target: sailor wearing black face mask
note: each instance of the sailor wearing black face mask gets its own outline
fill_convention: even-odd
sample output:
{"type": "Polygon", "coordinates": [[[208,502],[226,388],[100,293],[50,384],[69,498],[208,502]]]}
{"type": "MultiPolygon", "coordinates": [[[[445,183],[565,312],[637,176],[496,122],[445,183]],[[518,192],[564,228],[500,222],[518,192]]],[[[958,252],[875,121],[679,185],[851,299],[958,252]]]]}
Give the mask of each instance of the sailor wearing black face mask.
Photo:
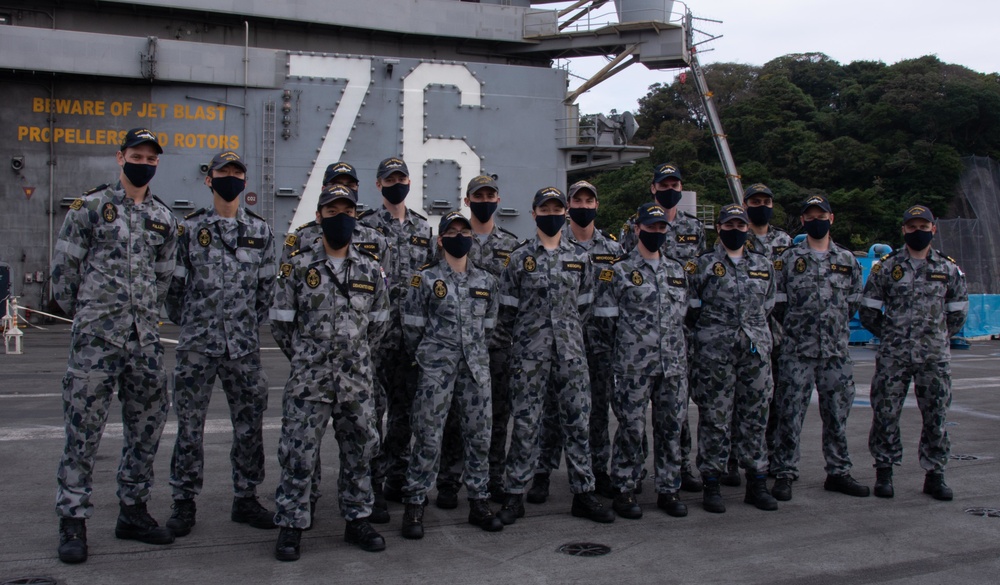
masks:
{"type": "MultiPolygon", "coordinates": [[[[498,224],[495,215],[501,201],[499,187],[496,178],[490,175],[478,175],[468,183],[464,204],[470,208],[469,220],[472,230],[472,244],[467,257],[471,262],[499,278],[509,255],[519,244],[518,237],[498,224]]],[[[507,432],[510,413],[509,378],[510,349],[512,341],[509,334],[495,328],[489,342],[492,413],[492,437],[490,441],[489,468],[489,491],[493,500],[499,504],[503,497],[503,471],[506,454],[507,432]]],[[[440,469],[437,480],[437,497],[435,502],[438,507],[446,509],[456,508],[464,470],[462,437],[458,417],[449,415],[442,446],[440,469]]]]}
{"type": "Polygon", "coordinates": [[[565,196],[557,187],[546,187],[535,193],[532,214],[537,226],[536,237],[514,250],[501,277],[500,325],[514,340],[511,381],[513,431],[505,469],[506,495],[499,516],[504,524],[511,524],[524,515],[523,494],[536,466],[539,423],[547,393],[556,393],[571,492],[574,496],[571,514],[600,522],[612,522],[615,515],[594,496],[595,487],[589,447],[589,419],[591,400],[584,344],[584,324],[593,300],[594,278],[592,264],[585,250],[562,236],[567,205],[565,196]]]}
{"type": "MultiPolygon", "coordinates": [[[[681,200],[683,187],[681,172],[676,166],[670,163],[656,165],[650,189],[654,202],[664,208],[667,214],[667,231],[665,242],[660,251],[664,255],[683,262],[693,259],[706,250],[706,240],[704,228],[701,221],[691,214],[678,210],[677,206],[681,200]]],[[[685,419],[683,424],[681,441],[683,458],[682,473],[682,489],[691,492],[701,492],[703,483],[694,470],[691,459],[692,439],[689,424],[685,419]]],[[[623,228],[619,241],[626,253],[636,246],[635,215],[628,220],[623,228]]],[[[641,493],[641,485],[636,491],[641,493]]]]}
{"type": "Polygon", "coordinates": [[[818,394],[820,415],[823,423],[822,446],[827,476],[824,489],[858,497],[869,496],[869,488],[858,483],[850,474],[852,467],[846,436],[847,419],[855,396],[852,363],[849,350],[850,320],[860,305],[862,284],[861,268],[852,252],[835,244],[830,238],[829,229],[834,219],[829,203],[824,196],[812,196],[803,204],[801,220],[808,236],[802,243],[787,250],[774,261],[777,283],[776,306],[773,315],[785,335],[778,352],[775,395],[772,404],[772,420],[776,421],[774,443],[770,457],[770,472],[778,477],[771,492],[779,501],[792,499],[792,484],[799,476],[798,466],[802,426],[814,386],[818,394]]]}
{"type": "Polygon", "coordinates": [[[904,212],[902,231],[905,246],[874,263],[864,290],[860,317],[863,325],[881,340],[876,357],[875,373],[871,385],[872,424],[869,437],[869,446],[876,468],[875,496],[887,498],[893,496],[892,469],[902,461],[900,422],[903,403],[912,379],[923,422],[919,445],[919,463],[926,473],[923,492],[939,500],[951,500],[954,492],[944,481],[944,471],[950,455],[950,444],[945,425],[947,411],[951,402],[950,339],[960,331],[968,313],[968,297],[965,276],[954,261],[929,246],[936,231],[935,218],[927,206],[915,205],[904,212]]]}
{"type": "Polygon", "coordinates": [[[464,478],[470,505],[469,522],[489,532],[501,531],[504,525],[493,514],[488,504],[489,454],[492,420],[489,345],[496,322],[499,302],[498,281],[491,273],[475,265],[468,256],[474,237],[470,222],[459,211],[451,211],[440,220],[438,241],[443,258],[424,267],[410,278],[403,316],[404,341],[419,366],[418,389],[413,402],[413,438],[404,494],[405,509],[402,524],[402,536],[416,540],[423,536],[423,508],[437,473],[446,419],[456,418],[460,432],[458,443],[464,447],[464,478]]]}
{"type": "MultiPolygon", "coordinates": [[[[765,184],[757,183],[750,186],[745,190],[743,198],[749,222],[749,228],[747,238],[747,249],[761,253],[773,261],[779,255],[792,245],[792,239],[788,233],[770,224],[773,214],[773,193],[765,184]]],[[[735,458],[735,452],[731,452],[726,474],[720,479],[723,485],[737,487],[741,485],[741,479],[738,462],[735,458]]],[[[766,435],[768,450],[772,452],[774,429],[777,423],[773,403],[769,413],[766,435]]],[[[772,373],[776,373],[777,352],[772,352],[772,373]]],[[[731,437],[737,436],[739,430],[734,426],[731,430],[731,437]]]]}
{"type": "MultiPolygon", "coordinates": [[[[664,208],[668,215],[668,230],[665,244],[661,252],[666,255],[685,262],[694,258],[706,248],[705,233],[701,221],[691,214],[677,209],[682,197],[683,186],[681,172],[672,162],[656,165],[650,189],[652,201],[664,208]]],[[[626,253],[636,246],[636,237],[634,227],[635,217],[633,214],[622,228],[619,241],[626,253]]]]}
{"type": "MultiPolygon", "coordinates": [[[[609,423],[610,395],[614,382],[612,371],[608,367],[610,347],[601,347],[596,342],[592,318],[585,326],[585,341],[591,385],[592,405],[590,420],[590,447],[597,494],[613,499],[617,495],[608,472],[611,456],[611,444],[609,436],[609,423]]],[[[578,181],[568,188],[569,220],[564,234],[572,242],[588,251],[596,273],[611,266],[617,257],[623,254],[621,246],[609,235],[595,227],[594,223],[599,205],[596,187],[586,181],[578,181]]],[[[550,396],[544,410],[540,443],[540,452],[532,486],[527,495],[527,501],[541,504],[547,499],[550,473],[559,467],[562,451],[561,435],[554,396],[550,396]]]]}
{"type": "Polygon", "coordinates": [[[731,204],[723,207],[716,224],[720,240],[715,249],[688,263],[690,311],[688,317],[693,348],[689,379],[692,399],[699,408],[698,443],[698,463],[704,483],[703,506],[706,511],[720,513],[726,511],[720,492],[720,476],[725,472],[730,449],[735,450],[741,467],[745,470],[747,482],[745,502],[764,510],[777,510],[777,503],[769,493],[766,484],[768,461],[765,440],[766,415],[773,388],[770,357],[772,338],[767,319],[776,298],[772,264],[765,256],[745,249],[748,219],[742,205],[731,204]],[[731,420],[740,430],[731,447],[729,434],[731,420]]]}
{"type": "MultiPolygon", "coordinates": [[[[376,357],[376,369],[380,390],[385,393],[388,415],[382,444],[373,466],[373,486],[376,491],[377,507],[385,510],[385,499],[400,501],[409,457],[411,403],[416,388],[417,372],[413,357],[406,352],[402,340],[401,311],[410,277],[435,257],[431,229],[425,217],[407,208],[405,200],[410,188],[409,171],[404,161],[394,156],[381,161],[377,168],[375,185],[382,195],[382,208],[364,218],[365,224],[377,230],[387,239],[392,251],[386,269],[389,285],[391,324],[376,357]]],[[[386,519],[386,515],[380,513],[380,521],[386,519]]]]}
{"type": "Polygon", "coordinates": [[[178,421],[178,431],[171,461],[170,483],[173,489],[174,511],[166,525],[179,537],[188,534],[195,524],[195,498],[202,489],[204,460],[201,432],[217,376],[228,399],[235,433],[232,455],[234,500],[232,519],[259,528],[274,528],[273,513],[258,503],[256,489],[264,478],[262,424],[268,394],[259,354],[259,327],[266,319],[273,300],[276,270],[272,231],[264,219],[240,206],[238,196],[245,189],[247,167],[237,153],[225,150],[212,159],[205,182],[213,194],[213,205],[188,215],[181,224],[176,267],[166,300],[167,315],[181,327],[174,378],[174,404],[178,421]]]}

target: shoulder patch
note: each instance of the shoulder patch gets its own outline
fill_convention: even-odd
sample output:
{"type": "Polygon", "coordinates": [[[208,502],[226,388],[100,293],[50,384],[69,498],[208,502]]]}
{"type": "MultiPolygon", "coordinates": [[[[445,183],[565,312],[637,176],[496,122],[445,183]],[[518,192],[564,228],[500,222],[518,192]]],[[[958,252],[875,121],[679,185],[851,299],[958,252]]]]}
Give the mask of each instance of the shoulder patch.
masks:
{"type": "Polygon", "coordinates": [[[288,278],[291,274],[293,268],[292,264],[288,263],[282,263],[279,269],[279,275],[283,278],[288,278]]]}
{"type": "Polygon", "coordinates": [[[284,245],[287,247],[295,247],[299,238],[295,234],[290,234],[285,237],[284,245]]]}
{"type": "Polygon", "coordinates": [[[363,255],[368,257],[378,262],[380,257],[376,254],[359,246],[355,246],[356,250],[363,255]]]}
{"type": "Polygon", "coordinates": [[[783,268],[784,262],[782,259],[777,259],[772,262],[775,270],[780,272],[783,268]]]}
{"type": "Polygon", "coordinates": [[[318,225],[315,220],[306,223],[298,227],[295,231],[297,232],[302,230],[308,228],[318,225]]]}
{"type": "Polygon", "coordinates": [[[422,277],[419,275],[413,275],[410,281],[410,286],[415,287],[420,287],[422,281],[422,277]]]}
{"type": "Polygon", "coordinates": [[[418,268],[419,271],[422,271],[437,265],[438,261],[434,260],[436,261],[429,262],[423,265],[418,268]]]}
{"type": "Polygon", "coordinates": [[[266,222],[266,220],[261,216],[253,211],[249,210],[250,209],[245,209],[246,213],[250,216],[266,222]]]}
{"type": "Polygon", "coordinates": [[[184,216],[185,219],[189,219],[197,216],[206,213],[207,209],[205,208],[200,208],[184,216]]]}
{"type": "Polygon", "coordinates": [[[109,188],[109,184],[102,184],[86,191],[82,194],[82,198],[87,196],[109,188]]]}
{"type": "Polygon", "coordinates": [[[497,224],[497,229],[502,232],[514,237],[516,240],[517,236],[517,235],[506,229],[498,225],[497,224]]]}
{"type": "Polygon", "coordinates": [[[70,208],[70,209],[75,210],[73,211],[80,210],[83,206],[85,201],[81,198],[77,198],[71,203],[70,208]]]}
{"type": "Polygon", "coordinates": [[[177,229],[177,236],[182,236],[185,232],[185,228],[183,224],[178,224],[177,229]]]}
{"type": "Polygon", "coordinates": [[[599,274],[599,280],[606,282],[612,282],[614,273],[613,270],[607,269],[602,269],[599,274]]]}
{"type": "Polygon", "coordinates": [[[881,270],[882,266],[881,262],[876,262],[871,266],[870,273],[870,274],[874,275],[879,273],[881,270]]]}
{"type": "Polygon", "coordinates": [[[611,240],[617,242],[618,238],[613,234],[604,230],[601,230],[602,235],[611,240]]]}
{"type": "Polygon", "coordinates": [[[685,272],[692,274],[696,273],[697,269],[697,265],[693,260],[689,260],[684,267],[685,272]]]}
{"type": "Polygon", "coordinates": [[[411,210],[409,210],[413,215],[421,219],[426,220],[427,220],[426,216],[422,215],[421,214],[411,210]]]}
{"type": "MultiPolygon", "coordinates": [[[[374,214],[375,210],[375,209],[371,208],[363,211],[357,214],[357,219],[359,220],[374,214]]],[[[316,222],[311,222],[314,223],[316,222]]]]}

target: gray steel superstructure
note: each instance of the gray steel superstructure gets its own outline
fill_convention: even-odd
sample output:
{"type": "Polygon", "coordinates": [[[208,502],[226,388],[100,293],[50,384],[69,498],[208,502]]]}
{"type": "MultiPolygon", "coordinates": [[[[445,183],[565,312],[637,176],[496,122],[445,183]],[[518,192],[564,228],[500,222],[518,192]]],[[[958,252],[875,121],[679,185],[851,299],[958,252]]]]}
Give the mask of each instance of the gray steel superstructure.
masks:
{"type": "MultiPolygon", "coordinates": [[[[323,170],[331,162],[347,160],[359,168],[361,202],[371,207],[381,203],[374,186],[375,167],[382,157],[402,156],[414,174],[408,206],[431,217],[460,205],[467,180],[483,172],[497,175],[503,191],[498,223],[518,234],[531,234],[530,197],[542,185],[565,186],[568,172],[625,164],[648,155],[648,149],[629,145],[624,129],[608,134],[582,125],[566,69],[552,66],[556,58],[608,55],[610,66],[578,89],[586,89],[635,62],[654,68],[685,66],[688,30],[669,0],[619,0],[615,24],[593,24],[593,11],[613,6],[605,0],[558,4],[512,0],[470,2],[455,0],[299,0],[295,2],[203,0],[69,2],[54,0],[10,1],[0,7],[0,160],[4,163],[0,220],[0,262],[10,264],[12,291],[29,308],[46,305],[48,264],[54,239],[69,203],[83,191],[116,180],[117,170],[111,159],[123,132],[138,125],[156,132],[165,151],[151,188],[179,216],[211,202],[204,179],[209,159],[221,149],[237,150],[250,165],[244,202],[282,234],[313,218],[323,170]]],[[[616,121],[622,129],[633,122],[620,116],[616,121]]]]}

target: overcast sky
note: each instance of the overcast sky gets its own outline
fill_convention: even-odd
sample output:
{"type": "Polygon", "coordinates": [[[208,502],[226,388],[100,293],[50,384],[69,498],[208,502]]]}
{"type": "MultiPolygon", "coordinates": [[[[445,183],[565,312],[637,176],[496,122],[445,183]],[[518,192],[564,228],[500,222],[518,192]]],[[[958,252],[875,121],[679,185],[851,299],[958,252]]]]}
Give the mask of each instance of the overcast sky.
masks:
{"type": "MultiPolygon", "coordinates": [[[[691,0],[687,3],[694,16],[722,20],[722,24],[696,21],[695,28],[723,38],[699,46],[701,63],[730,62],[761,65],[777,57],[791,53],[822,52],[841,63],[863,60],[880,60],[888,64],[929,54],[935,55],[944,62],[958,64],[983,73],[1000,72],[1000,52],[995,44],[1000,34],[1000,0],[954,0],[947,2],[924,0],[872,0],[852,2],[837,2],[825,0],[691,0]]],[[[578,98],[582,113],[609,113],[611,109],[636,111],[638,99],[646,95],[649,85],[658,82],[671,83],[679,70],[652,71],[637,63],[578,98]]],[[[570,72],[587,78],[608,62],[605,58],[571,59],[570,72]]],[[[607,19],[615,19],[611,3],[597,12],[607,19]]],[[[573,77],[569,86],[575,89],[582,81],[573,77]]],[[[678,1],[672,10],[684,11],[678,1]]]]}

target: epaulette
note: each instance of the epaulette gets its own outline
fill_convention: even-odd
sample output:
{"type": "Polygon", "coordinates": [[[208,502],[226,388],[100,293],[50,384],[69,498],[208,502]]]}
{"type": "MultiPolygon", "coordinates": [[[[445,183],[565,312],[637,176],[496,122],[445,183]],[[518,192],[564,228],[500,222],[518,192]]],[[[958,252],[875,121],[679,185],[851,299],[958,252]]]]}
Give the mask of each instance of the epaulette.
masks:
{"type": "Polygon", "coordinates": [[[162,205],[169,210],[170,208],[166,203],[157,196],[152,194],[151,195],[152,199],[158,202],[162,205]]]}
{"type": "Polygon", "coordinates": [[[246,213],[252,217],[253,217],[266,222],[265,218],[264,218],[258,214],[248,209],[245,209],[246,213]]]}
{"type": "Polygon", "coordinates": [[[957,265],[957,261],[953,258],[949,256],[942,254],[942,256],[952,263],[957,265]]]}
{"type": "Polygon", "coordinates": [[[496,226],[498,230],[507,234],[514,237],[516,240],[517,236],[517,235],[510,231],[498,225],[496,226]]]}
{"type": "Polygon", "coordinates": [[[704,250],[698,253],[696,257],[701,257],[708,254],[714,253],[716,251],[713,249],[707,249],[709,250],[704,250]]]}
{"type": "Polygon", "coordinates": [[[882,256],[878,261],[883,262],[893,256],[897,254],[901,248],[899,248],[887,254],[882,256]]]}
{"type": "Polygon", "coordinates": [[[486,272],[490,272],[488,268],[479,264],[478,263],[473,261],[471,263],[474,267],[478,269],[486,272]]]}
{"type": "Polygon", "coordinates": [[[573,244],[582,250],[586,252],[588,251],[586,247],[581,243],[574,238],[569,236],[568,240],[573,244]]]}
{"type": "Polygon", "coordinates": [[[289,255],[289,258],[291,258],[295,257],[300,254],[303,250],[304,249],[298,249],[294,251],[289,255]]]}
{"type": "Polygon", "coordinates": [[[619,241],[617,237],[611,233],[604,230],[600,230],[600,233],[606,238],[616,242],[619,241]]]}
{"type": "MultiPolygon", "coordinates": [[[[374,214],[376,209],[370,208],[356,214],[356,220],[360,220],[374,214]]],[[[316,222],[311,222],[314,223],[316,222]]]]}
{"type": "Polygon", "coordinates": [[[511,253],[516,250],[527,245],[530,241],[529,239],[525,239],[519,242],[518,242],[516,246],[511,250],[511,253]]]}
{"type": "Polygon", "coordinates": [[[439,264],[439,260],[434,260],[434,261],[427,263],[423,265],[418,268],[418,271],[423,271],[427,269],[435,266],[439,264]]]}
{"type": "Polygon", "coordinates": [[[687,217],[691,219],[698,220],[697,216],[694,215],[689,212],[681,210],[680,209],[678,215],[682,215],[687,217]]]}
{"type": "Polygon", "coordinates": [[[100,191],[106,190],[110,186],[107,184],[102,184],[89,190],[84,192],[80,197],[85,197],[91,195],[100,191]]]}
{"type": "Polygon", "coordinates": [[[745,249],[749,252],[755,254],[761,255],[765,255],[763,251],[757,250],[753,248],[746,247],[745,249]]]}
{"type": "Polygon", "coordinates": [[[427,219],[427,217],[416,212],[411,210],[407,210],[411,213],[417,217],[426,221],[427,219]]]}
{"type": "Polygon", "coordinates": [[[189,219],[205,213],[207,212],[207,208],[203,207],[196,210],[184,216],[184,219],[189,219]]]}
{"type": "Polygon", "coordinates": [[[373,259],[377,262],[381,261],[380,260],[377,254],[361,248],[359,246],[355,246],[355,250],[373,259]]]}
{"type": "Polygon", "coordinates": [[[307,228],[312,227],[318,225],[316,221],[312,219],[312,221],[306,223],[298,227],[295,231],[297,232],[307,228]]]}

